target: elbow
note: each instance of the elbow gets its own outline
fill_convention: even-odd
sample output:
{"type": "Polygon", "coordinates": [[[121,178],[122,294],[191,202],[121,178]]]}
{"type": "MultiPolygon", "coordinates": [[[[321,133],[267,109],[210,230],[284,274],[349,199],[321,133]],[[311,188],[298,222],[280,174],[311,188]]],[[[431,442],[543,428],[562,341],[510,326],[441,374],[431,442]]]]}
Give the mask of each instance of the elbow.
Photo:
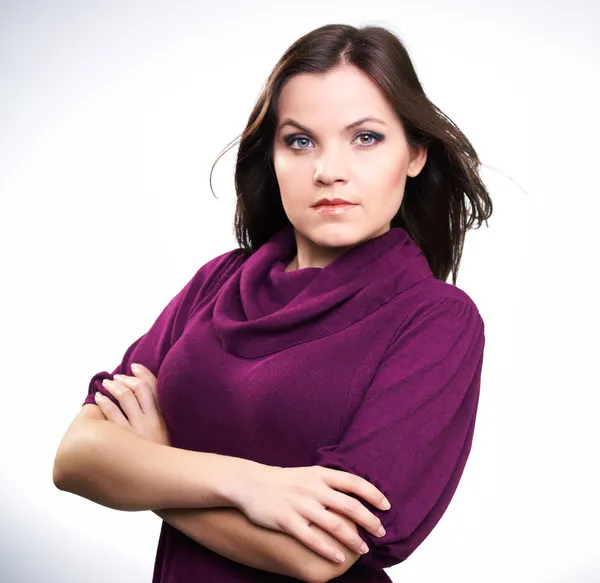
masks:
{"type": "Polygon", "coordinates": [[[337,564],[321,557],[319,560],[309,562],[304,568],[301,579],[307,583],[326,583],[335,579],[345,573],[356,561],[360,555],[353,553],[348,548],[346,551],[346,560],[341,564],[337,564]]]}
{"type": "Polygon", "coordinates": [[[301,578],[301,580],[307,583],[326,583],[341,575],[343,573],[339,572],[333,574],[331,569],[327,571],[324,569],[316,569],[309,572],[305,572],[301,578]]]}
{"type": "Polygon", "coordinates": [[[70,455],[63,452],[58,452],[55,459],[53,468],[52,477],[55,487],[62,491],[76,493],[73,485],[74,483],[74,467],[70,460],[70,455]]]}
{"type": "Polygon", "coordinates": [[[323,574],[319,571],[313,569],[312,571],[308,569],[304,568],[300,574],[294,575],[301,581],[308,583],[323,583],[328,579],[325,579],[323,574]]]}
{"type": "Polygon", "coordinates": [[[77,470],[82,467],[81,459],[81,455],[90,450],[89,444],[90,444],[88,432],[82,427],[78,427],[76,431],[70,431],[63,437],[56,454],[53,467],[52,477],[54,485],[60,490],[76,493],[74,487],[78,480],[77,470]]]}
{"type": "Polygon", "coordinates": [[[67,432],[58,449],[54,461],[52,477],[54,484],[59,490],[76,495],[111,509],[123,511],[133,511],[140,510],[137,505],[132,503],[130,499],[123,500],[122,496],[114,494],[117,489],[100,475],[101,469],[96,462],[100,448],[99,439],[94,423],[81,424],[67,432]]]}
{"type": "Polygon", "coordinates": [[[330,580],[322,572],[318,572],[314,571],[316,572],[305,573],[301,580],[307,583],[324,583],[330,580]]]}
{"type": "Polygon", "coordinates": [[[73,452],[67,450],[62,444],[56,455],[54,462],[52,477],[55,487],[62,491],[73,491],[68,485],[72,482],[73,468],[71,461],[73,457],[73,452]]]}
{"type": "Polygon", "coordinates": [[[59,464],[58,454],[54,462],[52,478],[53,480],[54,486],[60,490],[65,491],[65,483],[64,472],[63,468],[59,464]]]}

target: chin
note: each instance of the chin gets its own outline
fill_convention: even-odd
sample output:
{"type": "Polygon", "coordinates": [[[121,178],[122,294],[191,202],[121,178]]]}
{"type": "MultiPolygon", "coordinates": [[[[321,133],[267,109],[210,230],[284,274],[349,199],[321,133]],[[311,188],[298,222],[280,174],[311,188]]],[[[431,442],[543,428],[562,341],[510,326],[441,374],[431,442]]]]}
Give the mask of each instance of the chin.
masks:
{"type": "Polygon", "coordinates": [[[356,245],[369,236],[369,230],[365,228],[357,227],[357,225],[348,223],[344,225],[330,223],[309,229],[307,234],[302,233],[317,244],[324,247],[347,247],[356,245]]]}

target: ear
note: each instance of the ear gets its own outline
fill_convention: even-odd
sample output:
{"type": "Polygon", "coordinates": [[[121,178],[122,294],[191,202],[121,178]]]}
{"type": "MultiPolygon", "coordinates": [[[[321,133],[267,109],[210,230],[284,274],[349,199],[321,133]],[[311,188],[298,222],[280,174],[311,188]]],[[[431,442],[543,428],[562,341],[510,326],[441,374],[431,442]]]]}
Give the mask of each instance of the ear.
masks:
{"type": "Polygon", "coordinates": [[[410,177],[414,177],[418,175],[421,171],[425,164],[427,159],[427,155],[428,151],[426,146],[418,146],[411,149],[412,151],[412,156],[407,169],[407,175],[410,177]]]}

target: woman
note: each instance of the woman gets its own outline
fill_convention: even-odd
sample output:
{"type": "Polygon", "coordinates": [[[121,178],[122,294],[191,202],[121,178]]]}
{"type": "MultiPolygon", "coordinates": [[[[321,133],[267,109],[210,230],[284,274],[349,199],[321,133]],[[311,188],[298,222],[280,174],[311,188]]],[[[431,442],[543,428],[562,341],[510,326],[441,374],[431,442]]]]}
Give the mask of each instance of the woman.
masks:
{"type": "Polygon", "coordinates": [[[131,510],[151,509],[163,518],[153,583],[272,581],[391,581],[383,569],[405,560],[435,527],[451,501],[466,463],[474,431],[485,339],[483,321],[472,299],[455,285],[466,230],[491,216],[492,202],[476,171],[480,160],[467,138],[426,98],[403,44],[385,28],[328,25],[303,36],[288,49],[273,70],[242,134],[235,175],[238,198],[235,225],[239,247],[205,263],[164,309],[148,332],[133,343],[111,375],[103,370],[91,379],[85,405],[67,432],[57,454],[53,477],[58,487],[110,507],[131,510]],[[453,285],[445,281],[452,270],[453,285]]]}

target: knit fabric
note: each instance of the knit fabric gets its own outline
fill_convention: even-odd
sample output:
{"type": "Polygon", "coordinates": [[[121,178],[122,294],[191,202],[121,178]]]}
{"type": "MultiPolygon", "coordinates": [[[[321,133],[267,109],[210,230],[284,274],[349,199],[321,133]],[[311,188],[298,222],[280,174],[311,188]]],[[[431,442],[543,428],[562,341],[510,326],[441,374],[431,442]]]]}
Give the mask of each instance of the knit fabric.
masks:
{"type": "MultiPolygon", "coordinates": [[[[391,581],[384,570],[403,561],[422,543],[444,514],[458,486],[472,444],[479,393],[485,340],[483,320],[471,298],[463,290],[434,278],[423,254],[404,229],[396,227],[345,252],[326,267],[284,271],[296,252],[292,226],[288,224],[248,258],[235,248],[205,263],[162,311],[148,331],[129,346],[114,372],[101,371],[92,377],[85,403],[93,403],[96,390],[115,400],[100,384],[117,373],[132,375],[130,363],[139,362],[156,374],[158,398],[174,447],[234,456],[283,467],[318,465],[358,474],[378,487],[390,499],[392,510],[381,511],[360,499],[381,520],[387,532],[382,539],[357,526],[370,550],[336,581],[362,583],[391,581]]],[[[248,567],[214,553],[163,522],[157,549],[153,583],[198,583],[281,582],[298,580],[248,567]]]]}

